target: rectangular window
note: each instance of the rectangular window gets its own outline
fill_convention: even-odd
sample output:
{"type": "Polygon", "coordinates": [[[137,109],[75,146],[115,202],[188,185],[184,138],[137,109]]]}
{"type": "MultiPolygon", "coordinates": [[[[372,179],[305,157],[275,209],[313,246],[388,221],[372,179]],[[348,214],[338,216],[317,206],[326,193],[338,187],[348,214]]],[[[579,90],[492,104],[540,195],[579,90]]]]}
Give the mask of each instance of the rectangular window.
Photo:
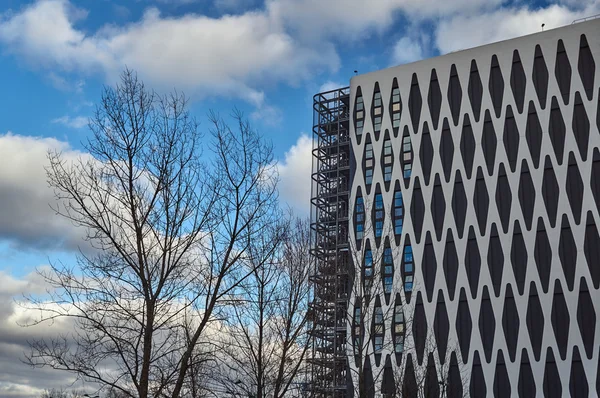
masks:
{"type": "Polygon", "coordinates": [[[384,212],[383,197],[381,193],[375,194],[375,237],[381,237],[382,235],[383,226],[384,212]]]}
{"type": "Polygon", "coordinates": [[[381,130],[382,118],[381,116],[376,116],[374,119],[374,131],[379,131],[381,130]]]}
{"type": "Polygon", "coordinates": [[[364,216],[365,218],[364,209],[364,203],[362,197],[358,197],[356,200],[355,209],[354,219],[355,231],[355,236],[357,240],[362,240],[364,232],[364,216]]]}
{"type": "Polygon", "coordinates": [[[374,95],[374,107],[381,107],[382,105],[382,101],[381,94],[380,92],[376,92],[374,95]]]}
{"type": "Polygon", "coordinates": [[[384,155],[391,155],[392,153],[392,147],[391,140],[387,139],[384,143],[384,155]]]}
{"type": "Polygon", "coordinates": [[[393,216],[394,222],[394,233],[397,235],[401,235],[402,231],[403,221],[403,204],[402,191],[398,190],[394,192],[394,212],[393,216]]]}
{"type": "Polygon", "coordinates": [[[392,124],[394,128],[398,128],[400,125],[400,113],[393,113],[392,124]]]}
{"type": "Polygon", "coordinates": [[[391,165],[389,166],[385,166],[384,169],[384,181],[386,182],[390,182],[392,178],[392,167],[391,165]]]}
{"type": "Polygon", "coordinates": [[[412,291],[413,283],[413,261],[412,246],[406,246],[404,253],[404,288],[406,292],[412,291]]]}
{"type": "Polygon", "coordinates": [[[372,184],[373,173],[373,169],[371,168],[367,169],[366,168],[365,183],[368,185],[372,184]]]}
{"type": "Polygon", "coordinates": [[[398,353],[398,354],[403,352],[404,344],[404,338],[401,334],[400,336],[396,336],[395,341],[395,352],[398,353]]]}
{"type": "Polygon", "coordinates": [[[375,339],[374,349],[375,353],[381,353],[383,348],[383,336],[376,336],[375,339]]]}
{"type": "Polygon", "coordinates": [[[392,102],[395,104],[400,102],[400,91],[398,87],[394,87],[392,91],[392,102]]]}

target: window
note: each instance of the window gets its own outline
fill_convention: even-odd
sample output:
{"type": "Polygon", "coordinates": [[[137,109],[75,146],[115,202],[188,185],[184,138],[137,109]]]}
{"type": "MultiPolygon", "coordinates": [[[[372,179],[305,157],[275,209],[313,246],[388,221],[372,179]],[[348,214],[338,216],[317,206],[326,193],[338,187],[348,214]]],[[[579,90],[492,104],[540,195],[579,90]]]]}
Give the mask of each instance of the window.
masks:
{"type": "Polygon", "coordinates": [[[376,116],[374,119],[374,131],[378,132],[381,130],[382,118],[381,116],[376,116]]]}
{"type": "Polygon", "coordinates": [[[374,350],[376,354],[381,353],[383,346],[384,329],[383,324],[383,312],[381,306],[376,306],[374,310],[374,332],[375,336],[374,343],[374,350]]]}
{"type": "Polygon", "coordinates": [[[392,91],[392,103],[399,103],[400,101],[400,91],[398,87],[394,87],[392,91]]]}
{"type": "Polygon", "coordinates": [[[412,170],[412,145],[410,136],[408,134],[403,137],[402,155],[402,159],[404,167],[403,169],[404,179],[410,178],[412,170]]]}
{"type": "Polygon", "coordinates": [[[364,107],[363,98],[361,94],[360,95],[360,88],[356,99],[354,115],[356,135],[359,137],[362,135],[364,124],[364,107]]]}
{"type": "Polygon", "coordinates": [[[411,292],[413,285],[413,259],[412,246],[406,246],[404,252],[404,288],[405,292],[411,292]]]}
{"type": "Polygon", "coordinates": [[[398,354],[403,352],[404,346],[404,318],[401,305],[396,304],[394,311],[394,327],[393,331],[394,343],[394,351],[398,354]]]}
{"type": "Polygon", "coordinates": [[[383,152],[384,158],[384,182],[390,182],[392,178],[392,166],[393,162],[392,147],[391,140],[387,137],[384,142],[383,152]]]}
{"type": "Polygon", "coordinates": [[[373,146],[371,142],[367,142],[365,146],[365,182],[368,186],[372,184],[373,175],[374,161],[374,157],[373,146]]]}
{"type": "Polygon", "coordinates": [[[374,97],[374,107],[381,107],[382,105],[382,100],[381,93],[379,92],[375,92],[374,97]]]}
{"type": "Polygon", "coordinates": [[[384,278],[383,280],[384,288],[384,292],[387,294],[391,293],[392,289],[393,279],[393,261],[392,250],[389,246],[384,249],[383,266],[383,274],[384,278]]]}
{"type": "Polygon", "coordinates": [[[364,286],[366,291],[369,291],[371,287],[373,274],[373,262],[372,253],[370,249],[366,249],[368,250],[365,250],[364,269],[364,286]]]}
{"type": "Polygon", "coordinates": [[[375,196],[375,237],[379,238],[382,236],[383,226],[384,215],[384,211],[383,198],[381,193],[377,193],[375,196]]]}
{"type": "Polygon", "coordinates": [[[365,214],[363,198],[358,196],[356,200],[355,211],[355,236],[357,240],[362,240],[364,232],[364,218],[365,214]]]}
{"type": "Polygon", "coordinates": [[[403,226],[403,202],[402,193],[399,189],[394,192],[394,212],[392,216],[394,223],[394,231],[395,235],[401,235],[403,226]]]}
{"type": "Polygon", "coordinates": [[[398,112],[396,112],[392,114],[392,127],[395,128],[399,128],[400,124],[400,113],[398,112]]]}
{"type": "Polygon", "coordinates": [[[360,352],[361,338],[360,340],[361,332],[361,308],[357,306],[357,307],[354,308],[354,344],[354,352],[357,356],[360,352]]]}

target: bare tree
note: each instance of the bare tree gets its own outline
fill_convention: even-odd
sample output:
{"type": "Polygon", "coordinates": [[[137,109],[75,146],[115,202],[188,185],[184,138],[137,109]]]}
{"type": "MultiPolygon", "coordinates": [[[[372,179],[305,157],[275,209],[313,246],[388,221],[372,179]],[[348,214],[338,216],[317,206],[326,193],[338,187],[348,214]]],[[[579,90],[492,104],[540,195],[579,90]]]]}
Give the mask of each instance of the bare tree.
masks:
{"type": "MultiPolygon", "coordinates": [[[[371,222],[368,226],[363,224],[361,236],[354,236],[354,240],[350,238],[350,268],[353,272],[351,279],[350,299],[346,315],[347,322],[350,327],[347,344],[349,350],[350,372],[354,386],[354,394],[360,398],[371,396],[377,392],[383,375],[383,366],[371,363],[370,359],[381,360],[383,352],[394,352],[396,343],[393,339],[386,338],[385,325],[393,326],[397,311],[403,314],[404,309],[396,305],[396,295],[392,288],[393,258],[401,257],[396,249],[385,240],[385,236],[393,236],[391,225],[375,225],[371,222]]],[[[389,213],[390,209],[384,209],[382,203],[374,203],[368,200],[363,200],[361,212],[368,214],[378,211],[389,213]]]]}
{"type": "Polygon", "coordinates": [[[270,258],[281,240],[273,210],[277,207],[276,180],[271,148],[238,112],[233,115],[235,125],[231,128],[217,114],[211,114],[210,143],[203,143],[196,121],[188,114],[185,96],[175,93],[163,97],[147,89],[132,71],[126,70],[115,88],[106,87],[89,126],[93,134],[85,146],[89,156],[71,164],[58,152],[49,153],[48,182],[55,191],[59,205],[55,211],[82,229],[91,249],[81,251],[77,267],[56,264],[42,275],[52,288],[49,299],[30,297],[29,306],[41,311],[36,323],[66,318],[73,322],[74,332],[57,338],[33,341],[25,360],[32,366],[43,366],[70,372],[81,379],[130,397],[178,397],[192,395],[194,373],[211,353],[212,332],[218,328],[232,292],[270,258]],[[267,228],[277,229],[261,251],[251,250],[253,242],[260,238],[267,228]],[[201,151],[203,144],[209,151],[201,151]]]}
{"type": "Polygon", "coordinates": [[[431,398],[435,397],[450,398],[461,398],[469,396],[468,391],[464,387],[469,376],[468,370],[460,358],[460,351],[457,344],[449,344],[442,359],[439,355],[439,346],[435,338],[435,331],[431,328],[426,334],[423,353],[424,359],[420,365],[416,362],[414,349],[408,350],[412,355],[405,355],[393,375],[394,379],[395,389],[391,397],[400,397],[431,398]]]}
{"type": "MultiPolygon", "coordinates": [[[[307,220],[295,219],[292,216],[286,224],[286,234],[280,246],[262,267],[255,267],[251,276],[236,289],[234,299],[236,303],[231,309],[228,325],[228,331],[224,335],[223,356],[220,368],[222,369],[220,381],[233,396],[271,397],[278,398],[286,396],[298,385],[300,374],[303,370],[305,356],[310,346],[309,341],[310,331],[307,327],[309,296],[309,288],[308,279],[310,270],[309,263],[310,227],[307,220]]],[[[265,246],[273,239],[272,234],[266,234],[254,242],[253,250],[263,251],[265,246]]]]}

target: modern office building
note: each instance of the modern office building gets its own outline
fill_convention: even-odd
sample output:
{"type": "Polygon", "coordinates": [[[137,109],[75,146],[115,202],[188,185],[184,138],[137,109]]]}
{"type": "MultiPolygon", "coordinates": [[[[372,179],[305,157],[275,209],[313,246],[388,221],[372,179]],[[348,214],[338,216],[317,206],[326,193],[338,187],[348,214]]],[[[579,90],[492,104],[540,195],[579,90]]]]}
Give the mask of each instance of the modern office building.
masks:
{"type": "Polygon", "coordinates": [[[319,397],[381,396],[458,397],[587,397],[600,396],[600,30],[600,18],[354,77],[348,87],[314,96],[313,251],[315,261],[313,319],[312,392],[319,397]]]}

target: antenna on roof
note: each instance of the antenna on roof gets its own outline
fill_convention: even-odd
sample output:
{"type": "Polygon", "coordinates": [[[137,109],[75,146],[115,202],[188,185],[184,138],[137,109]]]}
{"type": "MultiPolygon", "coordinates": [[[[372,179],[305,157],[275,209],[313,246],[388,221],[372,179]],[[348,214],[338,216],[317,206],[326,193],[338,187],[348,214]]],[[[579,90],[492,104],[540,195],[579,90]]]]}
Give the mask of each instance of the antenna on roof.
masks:
{"type": "Polygon", "coordinates": [[[356,70],[354,70],[354,74],[357,75],[358,73],[358,71],[356,70]]]}
{"type": "Polygon", "coordinates": [[[544,31],[545,23],[543,23],[542,22],[541,27],[542,33],[544,31]]]}

